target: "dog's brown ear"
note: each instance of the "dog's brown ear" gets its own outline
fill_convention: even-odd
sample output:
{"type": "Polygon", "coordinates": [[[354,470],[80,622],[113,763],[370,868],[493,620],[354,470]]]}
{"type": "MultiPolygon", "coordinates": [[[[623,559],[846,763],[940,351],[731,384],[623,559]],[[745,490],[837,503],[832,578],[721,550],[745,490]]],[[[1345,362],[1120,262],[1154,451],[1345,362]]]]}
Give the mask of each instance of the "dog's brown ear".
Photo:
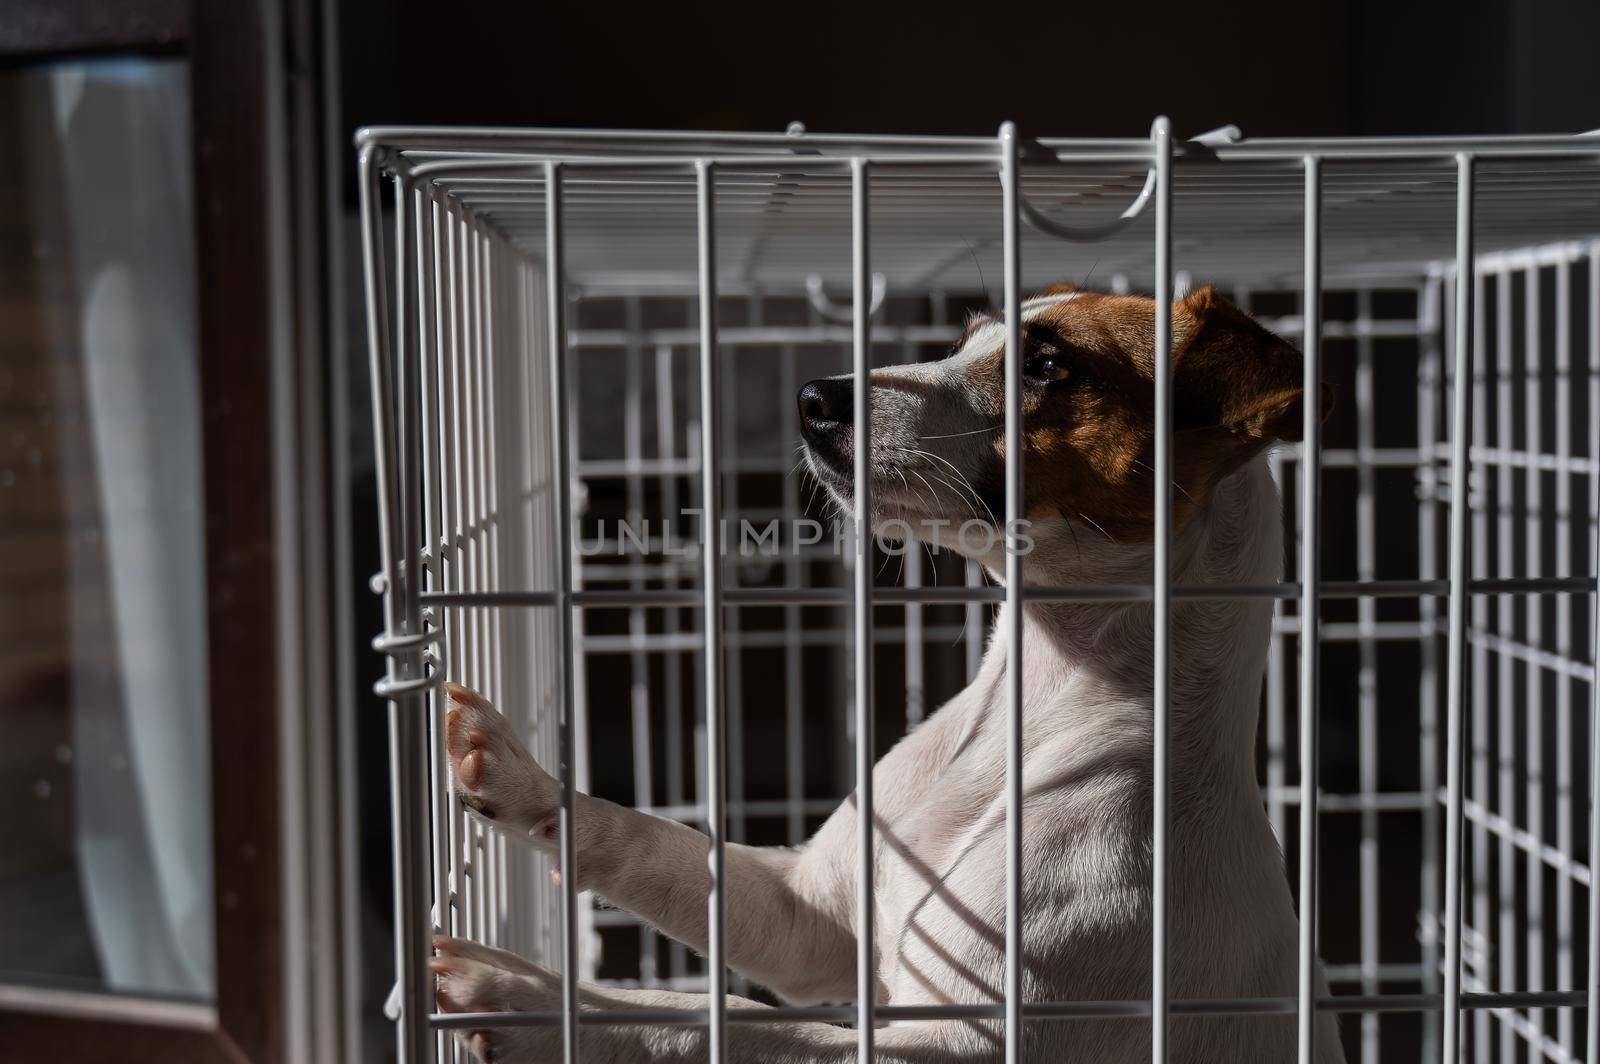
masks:
{"type": "MultiPolygon", "coordinates": [[[[1276,439],[1295,443],[1303,437],[1304,359],[1299,351],[1260,325],[1207,285],[1190,293],[1174,306],[1174,392],[1176,420],[1180,428],[1223,427],[1245,441],[1263,446],[1276,439]]],[[[1332,390],[1322,383],[1318,400],[1323,420],[1332,409],[1332,390]]]]}

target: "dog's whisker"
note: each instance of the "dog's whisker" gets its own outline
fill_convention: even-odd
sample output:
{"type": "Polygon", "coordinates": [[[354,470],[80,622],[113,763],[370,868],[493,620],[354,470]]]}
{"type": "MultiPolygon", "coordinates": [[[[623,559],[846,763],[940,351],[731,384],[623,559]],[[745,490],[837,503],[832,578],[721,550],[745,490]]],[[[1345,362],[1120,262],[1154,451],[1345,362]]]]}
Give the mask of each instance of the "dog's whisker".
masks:
{"type": "Polygon", "coordinates": [[[961,470],[948,460],[930,451],[918,449],[907,449],[915,454],[942,463],[957,478],[961,485],[976,503],[982,506],[992,524],[998,524],[994,514],[961,470]]]}
{"type": "Polygon", "coordinates": [[[1089,270],[1078,284],[1077,287],[1081,289],[1087,289],[1089,282],[1101,261],[1097,259],[1091,266],[1089,270]]]}
{"type": "Polygon", "coordinates": [[[966,236],[962,235],[961,239],[966,246],[973,261],[978,276],[979,286],[992,308],[995,303],[987,287],[983,274],[981,262],[974,245],[966,236]]]}
{"type": "MultiPolygon", "coordinates": [[[[935,512],[938,510],[941,501],[936,488],[918,471],[914,469],[910,471],[912,475],[917,477],[929,490],[931,497],[930,511],[935,512]]],[[[904,473],[901,478],[904,479],[904,473]]]]}
{"type": "MultiPolygon", "coordinates": [[[[1169,478],[1170,485],[1181,494],[1195,507],[1202,510],[1206,509],[1174,478],[1169,478]]],[[[1135,465],[1147,470],[1154,476],[1155,470],[1151,465],[1137,458],[1131,459],[1135,465]]]]}
{"type": "Polygon", "coordinates": [[[950,439],[999,431],[1004,428],[1004,424],[1000,423],[995,425],[973,430],[949,434],[921,435],[915,438],[921,440],[950,439]]]}
{"type": "Polygon", "coordinates": [[[1107,532],[1103,527],[1080,511],[1075,510],[1079,518],[1101,533],[1109,542],[1116,544],[1118,541],[1107,532]]]}
{"type": "Polygon", "coordinates": [[[969,499],[969,493],[963,490],[962,486],[952,481],[947,477],[935,470],[929,469],[928,473],[934,477],[938,482],[947,486],[956,492],[958,501],[963,513],[969,514],[975,519],[981,520],[988,516],[989,522],[993,523],[992,515],[987,515],[979,508],[983,503],[974,496],[969,499]]]}
{"type": "Polygon", "coordinates": [[[1061,515],[1072,538],[1077,559],[1080,570],[1082,565],[1082,555],[1081,546],[1071,519],[1064,512],[1061,515]]]}
{"type": "Polygon", "coordinates": [[[925,471],[940,483],[952,489],[956,494],[958,503],[964,512],[969,512],[975,517],[982,517],[976,506],[968,499],[961,486],[951,480],[936,469],[930,467],[925,471]]]}

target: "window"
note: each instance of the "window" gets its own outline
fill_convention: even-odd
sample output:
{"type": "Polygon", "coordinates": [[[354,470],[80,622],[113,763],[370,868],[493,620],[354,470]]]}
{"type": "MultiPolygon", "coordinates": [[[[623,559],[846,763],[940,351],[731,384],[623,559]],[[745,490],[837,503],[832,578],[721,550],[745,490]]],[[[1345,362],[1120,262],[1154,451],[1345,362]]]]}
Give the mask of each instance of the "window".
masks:
{"type": "Polygon", "coordinates": [[[9,281],[2,325],[6,351],[0,380],[0,585],[8,602],[0,648],[0,727],[11,737],[0,765],[0,827],[9,841],[0,860],[0,979],[13,983],[208,1001],[215,997],[203,491],[187,63],[179,59],[116,57],[43,63],[0,72],[5,142],[22,147],[2,181],[8,225],[0,252],[9,281]]]}

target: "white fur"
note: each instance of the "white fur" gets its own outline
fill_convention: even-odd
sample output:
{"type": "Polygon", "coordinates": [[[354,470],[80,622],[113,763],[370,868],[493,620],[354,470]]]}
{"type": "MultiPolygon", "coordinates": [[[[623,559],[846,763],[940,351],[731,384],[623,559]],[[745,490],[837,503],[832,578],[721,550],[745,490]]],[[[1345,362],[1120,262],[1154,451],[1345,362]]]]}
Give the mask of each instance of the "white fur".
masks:
{"type": "MultiPolygon", "coordinates": [[[[998,317],[985,321],[974,330],[963,347],[963,351],[992,351],[1004,343],[1004,320],[998,317]]],[[[1083,293],[1067,292],[1033,297],[1020,303],[1022,321],[1031,320],[1050,307],[1076,299],[1083,293]]]]}
{"type": "MultiPolygon", "coordinates": [[[[1152,609],[1148,603],[1029,603],[1024,621],[1024,986],[1027,1000],[1141,999],[1150,995],[1152,609]]],[[[1174,998],[1294,996],[1297,926],[1280,853],[1262,809],[1254,768],[1254,735],[1271,615],[1269,602],[1179,600],[1173,607],[1169,986],[1174,998]]],[[[885,755],[875,770],[877,1000],[892,1004],[999,1003],[1004,999],[1006,644],[991,639],[976,680],[885,755]]],[[[727,847],[729,965],[797,1004],[854,997],[856,802],[848,799],[805,846],[798,849],[727,847]]],[[[583,796],[577,811],[578,882],[698,950],[706,947],[706,838],[685,826],[583,796]]],[[[1268,583],[1281,573],[1280,502],[1259,457],[1229,476],[1173,543],[1179,583],[1268,583]]],[[[471,800],[489,805],[497,824],[550,846],[558,792],[491,708],[463,695],[451,711],[450,751],[471,800]]],[[[976,335],[963,353],[943,363],[874,373],[874,433],[878,441],[948,439],[941,461],[970,470],[962,371],[988,341],[976,335]]],[[[441,991],[445,1008],[559,1010],[559,985],[549,974],[514,957],[452,940],[442,944],[441,991]]],[[[1172,1019],[1170,1061],[1276,1064],[1295,1058],[1293,1014],[1172,1019]]],[[[1057,525],[1039,532],[1025,576],[1033,584],[1148,582],[1150,550],[1116,544],[1084,527],[1057,525]]],[[[1026,1028],[1025,1060],[1128,1064],[1150,1059],[1148,1019],[1033,1021],[1026,1028]]],[[[935,1063],[1000,1060],[1004,1035],[995,1021],[936,1021],[890,1025],[877,1033],[878,1059],[935,1063]]],[[[853,1032],[828,1025],[735,1023],[728,1026],[730,1061],[790,1064],[855,1060],[853,1032]]],[[[585,1028],[583,1060],[624,1062],[704,1059],[706,1032],[694,1027],[585,1028]]],[[[501,1061],[541,1061],[558,1046],[556,1028],[488,1031],[474,1048],[501,1061]]],[[[707,1007],[704,996],[584,987],[584,1008],[707,1007]]],[[[874,473],[885,516],[952,513],[950,499],[894,491],[874,473]]],[[[1343,1062],[1334,1019],[1319,1017],[1316,1062],[1343,1062]]],[[[826,484],[846,503],[849,483],[813,462],[826,484]]],[[[980,557],[999,579],[1001,557],[980,557]]]]}

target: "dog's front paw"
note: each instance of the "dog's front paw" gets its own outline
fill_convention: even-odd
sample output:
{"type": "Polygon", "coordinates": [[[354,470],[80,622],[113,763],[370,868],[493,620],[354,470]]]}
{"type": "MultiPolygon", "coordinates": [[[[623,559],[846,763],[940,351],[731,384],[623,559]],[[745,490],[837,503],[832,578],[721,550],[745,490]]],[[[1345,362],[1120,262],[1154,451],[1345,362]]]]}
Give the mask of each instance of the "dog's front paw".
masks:
{"type": "MultiPolygon", "coordinates": [[[[429,961],[429,968],[435,973],[438,1005],[442,1011],[453,1013],[515,1012],[559,1012],[561,1008],[561,985],[559,976],[516,955],[473,942],[440,935],[432,943],[439,954],[429,961]]],[[[455,1036],[481,1061],[497,1064],[532,1064],[561,1058],[561,1025],[556,1026],[456,1029],[455,1036]]]]}
{"type": "Polygon", "coordinates": [[[524,832],[541,844],[554,845],[561,797],[559,783],[532,758],[515,734],[510,722],[479,693],[455,684],[444,685],[448,701],[446,720],[446,746],[458,793],[466,806],[485,818],[512,831],[524,832]]]}

